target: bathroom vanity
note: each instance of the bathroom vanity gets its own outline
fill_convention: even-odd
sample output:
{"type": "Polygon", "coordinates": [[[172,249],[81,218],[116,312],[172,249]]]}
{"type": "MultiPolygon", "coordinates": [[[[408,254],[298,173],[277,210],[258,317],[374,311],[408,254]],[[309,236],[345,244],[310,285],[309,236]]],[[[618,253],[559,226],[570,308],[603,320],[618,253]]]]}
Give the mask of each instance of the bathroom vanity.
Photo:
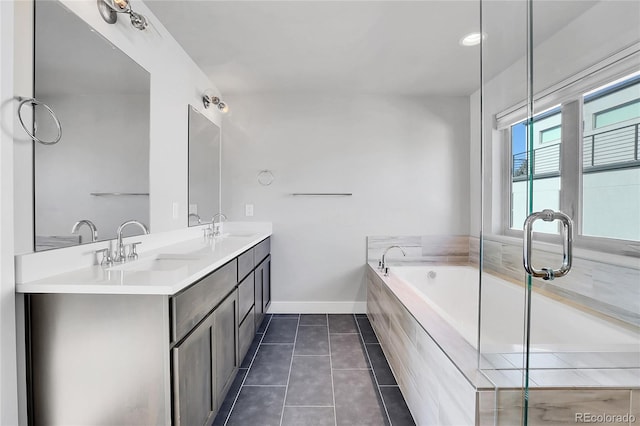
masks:
{"type": "Polygon", "coordinates": [[[166,246],[143,255],[137,260],[107,268],[96,265],[17,285],[17,292],[25,293],[26,307],[29,390],[29,415],[31,424],[68,424],[101,425],[126,424],[201,425],[211,423],[236,375],[239,366],[270,303],[270,232],[228,236],[214,240],[198,238],[166,246]]]}

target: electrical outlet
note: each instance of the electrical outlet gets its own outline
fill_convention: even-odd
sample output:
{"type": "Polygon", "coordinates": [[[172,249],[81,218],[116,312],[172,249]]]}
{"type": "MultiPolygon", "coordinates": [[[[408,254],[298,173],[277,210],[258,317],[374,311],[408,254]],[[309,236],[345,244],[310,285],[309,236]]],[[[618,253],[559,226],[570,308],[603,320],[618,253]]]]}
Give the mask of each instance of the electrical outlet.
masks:
{"type": "Polygon", "coordinates": [[[175,202],[172,205],[172,213],[173,219],[178,219],[179,207],[179,203],[175,202]]]}
{"type": "Polygon", "coordinates": [[[252,204],[246,204],[245,207],[245,216],[250,217],[252,217],[254,214],[254,205],[252,204]]]}

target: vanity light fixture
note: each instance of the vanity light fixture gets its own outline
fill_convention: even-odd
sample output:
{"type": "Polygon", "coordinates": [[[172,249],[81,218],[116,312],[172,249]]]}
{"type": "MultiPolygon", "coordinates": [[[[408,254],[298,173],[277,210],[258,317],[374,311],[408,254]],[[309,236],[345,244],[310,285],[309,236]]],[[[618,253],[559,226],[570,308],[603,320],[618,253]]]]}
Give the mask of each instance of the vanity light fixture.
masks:
{"type": "Polygon", "coordinates": [[[101,16],[107,23],[112,24],[117,23],[117,13],[125,13],[129,15],[133,27],[139,30],[145,30],[148,26],[148,20],[141,14],[137,13],[132,10],[129,0],[97,0],[97,5],[101,16]]]}
{"type": "Polygon", "coordinates": [[[469,47],[470,46],[474,46],[480,44],[482,40],[486,40],[487,37],[486,34],[477,32],[473,32],[466,35],[461,39],[460,39],[459,43],[460,45],[469,47]]]}
{"type": "Polygon", "coordinates": [[[228,105],[217,96],[211,95],[205,92],[202,99],[205,109],[209,108],[212,105],[216,106],[221,112],[226,114],[229,110],[228,105]]]}

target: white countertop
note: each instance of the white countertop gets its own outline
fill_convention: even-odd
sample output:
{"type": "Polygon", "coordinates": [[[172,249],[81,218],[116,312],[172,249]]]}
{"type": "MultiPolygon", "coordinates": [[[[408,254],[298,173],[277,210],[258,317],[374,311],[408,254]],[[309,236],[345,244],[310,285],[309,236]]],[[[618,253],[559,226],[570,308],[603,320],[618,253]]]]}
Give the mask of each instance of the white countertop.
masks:
{"type": "Polygon", "coordinates": [[[149,295],[173,295],[238,256],[248,249],[271,235],[271,232],[259,231],[259,232],[240,234],[212,240],[199,237],[164,246],[140,255],[137,260],[104,268],[98,265],[74,270],[31,281],[16,284],[16,293],[65,293],[88,294],[126,294],[149,295]]]}

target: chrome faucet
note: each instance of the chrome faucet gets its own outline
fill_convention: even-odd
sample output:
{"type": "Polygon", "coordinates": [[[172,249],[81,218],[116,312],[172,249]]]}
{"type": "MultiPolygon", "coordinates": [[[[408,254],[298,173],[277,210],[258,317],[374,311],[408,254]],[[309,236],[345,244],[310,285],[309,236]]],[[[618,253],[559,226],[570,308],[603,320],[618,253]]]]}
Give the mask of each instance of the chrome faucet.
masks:
{"type": "Polygon", "coordinates": [[[214,237],[217,237],[221,235],[221,226],[220,226],[223,221],[227,219],[226,215],[222,213],[217,213],[212,217],[211,226],[211,231],[210,235],[214,237]],[[219,216],[220,220],[216,223],[216,218],[218,218],[219,216]]]}
{"type": "Polygon", "coordinates": [[[379,265],[381,270],[385,270],[386,266],[385,258],[388,251],[394,248],[398,249],[402,252],[403,256],[407,256],[404,250],[400,246],[396,245],[389,246],[391,247],[386,248],[382,255],[379,265]]]}
{"type": "Polygon", "coordinates": [[[84,219],[77,222],[73,225],[71,232],[73,234],[77,234],[79,230],[79,228],[85,225],[91,230],[91,242],[93,242],[97,241],[98,237],[97,229],[95,225],[92,221],[84,219]]]}
{"type": "Polygon", "coordinates": [[[122,233],[125,227],[132,225],[136,225],[141,228],[144,234],[149,234],[149,230],[145,225],[140,222],[136,220],[130,220],[121,224],[117,229],[117,249],[115,257],[113,262],[118,262],[123,263],[127,260],[125,250],[122,239],[122,233]]]}

